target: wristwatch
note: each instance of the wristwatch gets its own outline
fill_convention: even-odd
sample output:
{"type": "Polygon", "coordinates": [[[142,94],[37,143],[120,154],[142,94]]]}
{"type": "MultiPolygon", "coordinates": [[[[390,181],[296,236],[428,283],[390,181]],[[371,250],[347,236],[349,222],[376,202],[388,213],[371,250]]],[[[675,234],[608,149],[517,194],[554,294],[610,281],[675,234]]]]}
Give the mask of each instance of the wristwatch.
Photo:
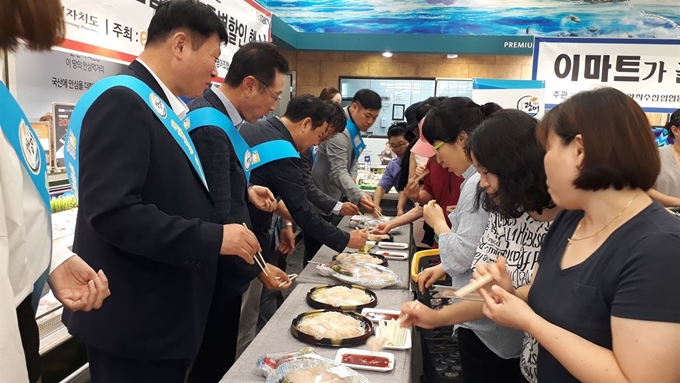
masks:
{"type": "Polygon", "coordinates": [[[287,227],[292,227],[293,225],[293,223],[289,222],[287,222],[282,226],[287,227]]]}

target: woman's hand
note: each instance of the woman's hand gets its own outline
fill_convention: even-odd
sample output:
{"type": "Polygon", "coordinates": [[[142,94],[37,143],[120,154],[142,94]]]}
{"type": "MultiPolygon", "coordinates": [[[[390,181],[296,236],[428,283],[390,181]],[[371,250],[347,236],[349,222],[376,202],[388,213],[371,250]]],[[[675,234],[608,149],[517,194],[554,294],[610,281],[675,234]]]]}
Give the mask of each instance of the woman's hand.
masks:
{"type": "Polygon", "coordinates": [[[473,280],[478,280],[490,273],[493,279],[493,281],[482,287],[489,288],[494,284],[499,286],[511,294],[515,296],[515,289],[512,281],[507,271],[506,264],[506,257],[499,256],[496,262],[486,265],[484,262],[480,262],[475,265],[475,270],[473,273],[473,280]]]}
{"type": "Polygon", "coordinates": [[[483,288],[478,291],[484,300],[483,314],[496,323],[500,325],[517,329],[528,332],[533,322],[539,318],[537,314],[529,307],[527,303],[497,285],[493,285],[490,290],[483,288]]]}
{"type": "Polygon", "coordinates": [[[437,204],[432,201],[423,207],[423,216],[428,225],[434,228],[442,221],[445,221],[445,217],[442,208],[437,204]]]}

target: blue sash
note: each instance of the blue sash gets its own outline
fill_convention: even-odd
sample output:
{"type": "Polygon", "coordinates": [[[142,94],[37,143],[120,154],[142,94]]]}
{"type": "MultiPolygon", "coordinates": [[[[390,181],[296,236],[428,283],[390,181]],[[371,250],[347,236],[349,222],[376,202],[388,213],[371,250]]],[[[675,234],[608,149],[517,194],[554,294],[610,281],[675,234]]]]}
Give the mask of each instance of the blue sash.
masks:
{"type": "Polygon", "coordinates": [[[208,189],[201,163],[192,141],[185,131],[188,127],[182,128],[183,123],[176,114],[150,87],[140,80],[134,77],[126,75],[119,75],[100,80],[87,92],[79,100],[72,114],[67,133],[65,156],[66,170],[75,196],[78,197],[79,165],[79,138],[84,117],[90,107],[101,94],[110,89],[119,86],[127,87],[139,95],[139,96],[156,115],[166,128],[186,155],[206,189],[208,189]]]}
{"type": "MultiPolygon", "coordinates": [[[[18,104],[4,84],[0,83],[0,106],[3,110],[0,114],[0,130],[14,149],[19,160],[26,170],[45,205],[48,216],[48,236],[52,237],[51,216],[51,208],[48,188],[47,165],[45,153],[37,137],[28,120],[18,104]]],[[[35,283],[32,296],[32,302],[34,309],[36,308],[49,272],[49,266],[35,283]]],[[[52,250],[50,246],[50,258],[52,250]]]]}
{"type": "Polygon", "coordinates": [[[346,128],[350,135],[351,142],[353,146],[355,157],[358,159],[361,154],[366,146],[361,135],[360,131],[351,119],[347,119],[346,128]]]}
{"type": "Polygon", "coordinates": [[[243,138],[234,126],[232,122],[225,114],[214,108],[206,107],[191,111],[185,120],[190,125],[189,132],[195,129],[206,126],[215,126],[221,128],[229,138],[235,151],[246,177],[247,184],[250,184],[250,174],[252,170],[257,168],[270,162],[285,158],[299,158],[299,154],[290,142],[283,140],[276,140],[263,143],[251,148],[243,138]]]}
{"type": "Polygon", "coordinates": [[[312,162],[311,160],[312,165],[314,164],[318,153],[319,147],[320,146],[316,145],[310,148],[310,152],[312,156],[312,162]]]}

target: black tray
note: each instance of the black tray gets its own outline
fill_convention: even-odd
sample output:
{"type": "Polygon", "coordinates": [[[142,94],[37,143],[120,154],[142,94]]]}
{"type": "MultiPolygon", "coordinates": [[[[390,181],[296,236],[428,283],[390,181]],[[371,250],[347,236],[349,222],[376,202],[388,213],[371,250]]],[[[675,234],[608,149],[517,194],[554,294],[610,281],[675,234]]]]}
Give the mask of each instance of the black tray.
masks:
{"type": "Polygon", "coordinates": [[[343,312],[341,314],[350,316],[358,320],[363,324],[366,331],[363,335],[352,338],[336,339],[324,338],[318,339],[302,332],[297,327],[301,320],[307,316],[314,315],[326,312],[330,312],[333,310],[315,310],[303,313],[294,318],[291,325],[291,334],[297,339],[308,344],[333,347],[355,347],[365,344],[368,338],[374,335],[374,330],[372,322],[364,316],[353,312],[343,312]]]}
{"type": "MultiPolygon", "coordinates": [[[[365,254],[368,255],[374,258],[378,259],[382,261],[379,265],[383,266],[388,267],[388,261],[384,256],[376,254],[368,253],[365,254]]],[[[336,259],[339,254],[337,254],[332,257],[333,262],[334,261],[336,261],[336,259]]],[[[353,253],[347,252],[345,253],[348,254],[356,254],[356,252],[351,252],[353,253]]]]}
{"type": "Polygon", "coordinates": [[[372,291],[361,286],[348,284],[335,284],[331,285],[324,285],[311,288],[306,297],[307,302],[312,308],[336,311],[350,311],[359,312],[364,308],[372,308],[376,307],[378,302],[376,294],[372,291]],[[371,301],[365,304],[354,306],[347,305],[337,307],[317,301],[312,298],[313,294],[317,291],[323,289],[330,288],[340,286],[364,291],[371,299],[371,301]]]}

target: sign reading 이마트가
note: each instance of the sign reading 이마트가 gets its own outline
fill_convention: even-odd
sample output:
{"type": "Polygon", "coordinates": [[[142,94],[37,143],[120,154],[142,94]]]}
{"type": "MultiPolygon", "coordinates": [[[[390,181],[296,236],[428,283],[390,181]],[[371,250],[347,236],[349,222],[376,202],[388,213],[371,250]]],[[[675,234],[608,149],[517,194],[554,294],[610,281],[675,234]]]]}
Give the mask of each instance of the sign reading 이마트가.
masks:
{"type": "Polygon", "coordinates": [[[616,88],[627,94],[636,101],[648,112],[673,112],[680,107],[680,40],[636,39],[549,38],[536,38],[534,49],[533,80],[545,80],[546,86],[545,93],[546,107],[551,108],[577,92],[605,86],[616,88]]]}

